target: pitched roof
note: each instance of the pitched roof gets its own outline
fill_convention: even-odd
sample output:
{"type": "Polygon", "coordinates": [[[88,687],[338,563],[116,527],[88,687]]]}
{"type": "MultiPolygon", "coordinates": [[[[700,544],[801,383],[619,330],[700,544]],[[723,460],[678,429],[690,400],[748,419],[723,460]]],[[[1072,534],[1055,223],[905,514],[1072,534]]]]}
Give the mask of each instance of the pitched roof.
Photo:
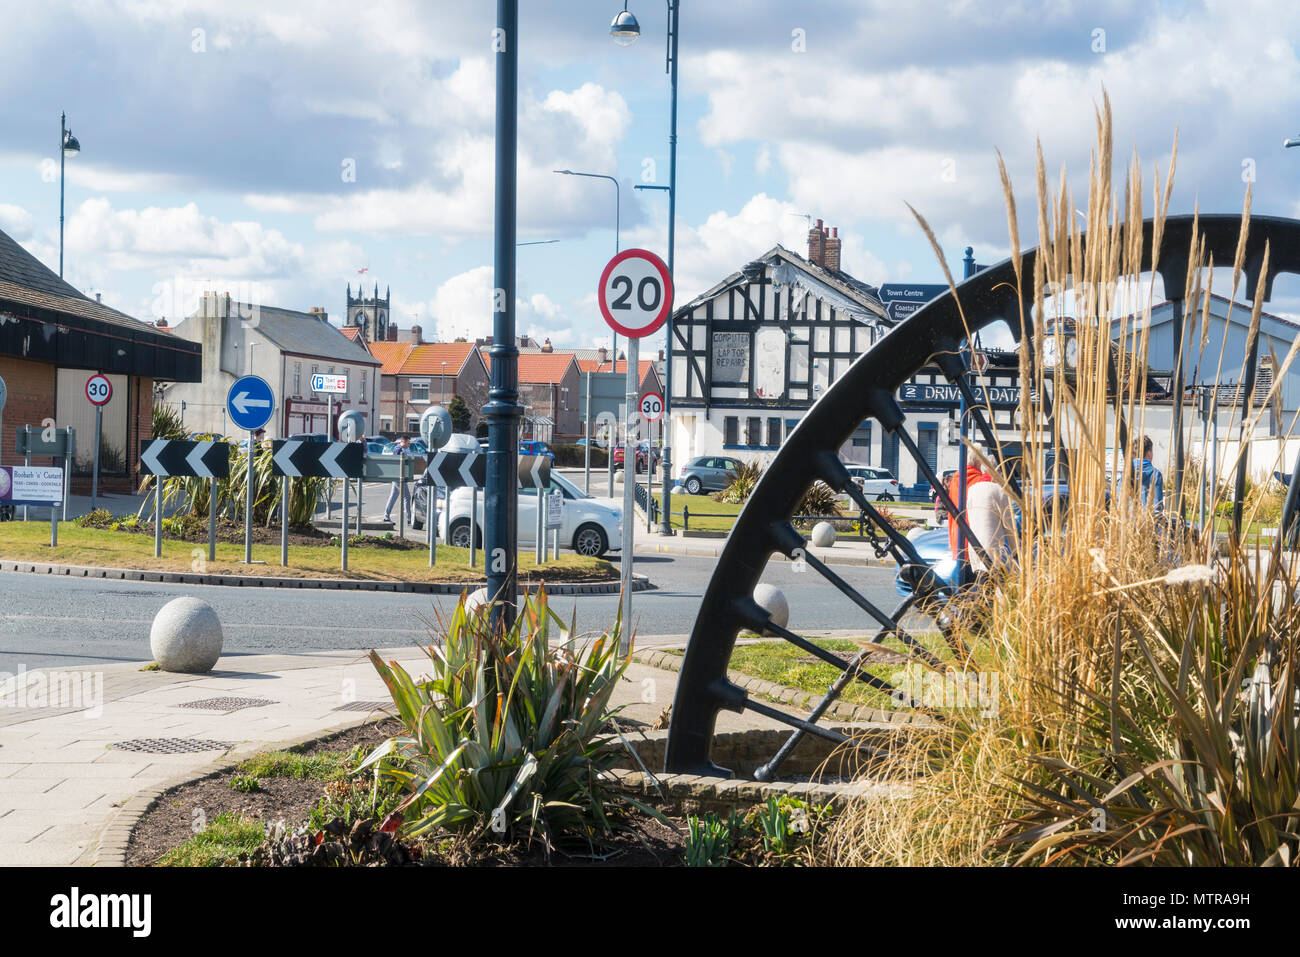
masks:
{"type": "Polygon", "coordinates": [[[401,371],[402,375],[441,375],[445,363],[449,374],[460,374],[471,353],[476,351],[474,344],[469,342],[438,342],[415,345],[401,371]]]}
{"type": "MultiPolygon", "coordinates": [[[[576,358],[579,367],[579,371],[584,374],[588,372],[598,373],[626,374],[627,360],[622,358],[612,365],[608,359],[602,365],[599,359],[592,359],[576,358]]],[[[639,380],[644,380],[655,363],[655,360],[638,360],[639,380]]]]}
{"type": "Polygon", "coordinates": [[[374,358],[382,363],[381,370],[381,375],[393,375],[402,374],[402,367],[417,344],[410,342],[402,342],[383,341],[369,344],[370,351],[374,358]]]}
{"type": "Polygon", "coordinates": [[[321,313],[306,313],[273,306],[238,303],[232,301],[229,307],[233,315],[256,317],[249,322],[257,332],[284,352],[296,355],[325,358],[354,364],[375,366],[381,364],[358,343],[350,340],[321,313]]]}
{"type": "Polygon", "coordinates": [[[140,321],[86,296],[51,270],[4,232],[0,230],[0,299],[78,316],[129,328],[134,332],[144,331],[162,335],[160,331],[150,323],[140,321]]]}
{"type": "Polygon", "coordinates": [[[343,326],[340,330],[344,336],[351,340],[356,340],[361,331],[360,326],[343,326]]]}
{"type": "MultiPolygon", "coordinates": [[[[518,381],[522,383],[536,383],[555,384],[562,380],[570,365],[575,363],[573,354],[566,352],[553,352],[549,353],[521,353],[518,357],[518,381]]],[[[489,353],[481,353],[490,372],[491,360],[489,353]]]]}

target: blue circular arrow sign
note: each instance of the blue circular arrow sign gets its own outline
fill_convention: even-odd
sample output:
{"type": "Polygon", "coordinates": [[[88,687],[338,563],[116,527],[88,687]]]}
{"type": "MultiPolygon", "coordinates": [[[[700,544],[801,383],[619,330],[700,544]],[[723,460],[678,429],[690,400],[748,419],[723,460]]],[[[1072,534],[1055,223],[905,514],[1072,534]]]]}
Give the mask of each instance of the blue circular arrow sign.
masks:
{"type": "Polygon", "coordinates": [[[227,398],[227,409],[230,420],[236,427],[248,431],[253,431],[264,426],[271,418],[274,408],[274,398],[269,384],[259,376],[247,375],[237,380],[230,388],[227,398]]]}

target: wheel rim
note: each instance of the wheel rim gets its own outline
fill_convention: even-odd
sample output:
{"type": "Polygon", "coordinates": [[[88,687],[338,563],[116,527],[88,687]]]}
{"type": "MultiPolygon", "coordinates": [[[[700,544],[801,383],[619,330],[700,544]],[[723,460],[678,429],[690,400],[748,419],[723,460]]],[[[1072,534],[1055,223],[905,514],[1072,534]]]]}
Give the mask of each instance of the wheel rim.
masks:
{"type": "Polygon", "coordinates": [[[470,548],[470,542],[469,527],[468,523],[461,523],[452,528],[451,539],[451,543],[454,547],[465,548],[470,548]]]}
{"type": "Polygon", "coordinates": [[[700,488],[700,483],[698,479],[691,478],[685,486],[689,494],[699,494],[700,488]]]}
{"type": "Polygon", "coordinates": [[[601,550],[601,534],[597,529],[585,528],[578,532],[575,542],[575,551],[585,556],[592,557],[598,555],[601,550]]]}
{"type": "MultiPolygon", "coordinates": [[[[905,427],[907,414],[894,399],[898,389],[924,367],[937,366],[950,383],[958,386],[975,413],[976,438],[1001,451],[966,383],[960,342],[1001,318],[1020,340],[1019,315],[1030,315],[1034,297],[1030,288],[1022,304],[1018,275],[1033,277],[1037,248],[982,270],[927,304],[895,326],[863,353],[808,411],[761,476],[729,534],[701,603],[681,665],[666,750],[665,768],[668,772],[730,777],[710,756],[718,711],[756,711],[795,729],[755,777],[771,777],[782,759],[804,734],[815,734],[839,744],[851,743],[846,737],[750,697],[726,676],[736,638],[743,628],[789,641],[876,688],[881,680],[856,669],[861,657],[849,662],[798,634],[795,622],[779,628],[752,596],[772,555],[796,556],[873,619],[877,638],[908,635],[899,622],[916,605],[939,593],[937,582],[911,543],[886,523],[847,472],[837,453],[866,419],[898,438],[935,492],[936,507],[947,510],[952,503],[905,427]],[[874,536],[907,576],[915,569],[913,594],[886,614],[807,551],[807,543],[789,519],[814,480],[850,497],[868,518],[874,536]]],[[[1142,263],[1156,262],[1167,292],[1183,291],[1193,230],[1214,262],[1232,262],[1237,253],[1242,218],[1235,214],[1167,217],[1158,256],[1152,254],[1153,222],[1144,221],[1142,263]]],[[[1269,272],[1264,278],[1265,300],[1271,295],[1272,278],[1279,273],[1300,273],[1300,221],[1269,217],[1252,217],[1244,250],[1246,289],[1254,288],[1261,274],[1265,244],[1269,247],[1269,272]]],[[[1035,371],[1032,366],[1020,388],[1031,388],[1035,371]]],[[[982,548],[966,528],[973,550],[982,548]]]]}

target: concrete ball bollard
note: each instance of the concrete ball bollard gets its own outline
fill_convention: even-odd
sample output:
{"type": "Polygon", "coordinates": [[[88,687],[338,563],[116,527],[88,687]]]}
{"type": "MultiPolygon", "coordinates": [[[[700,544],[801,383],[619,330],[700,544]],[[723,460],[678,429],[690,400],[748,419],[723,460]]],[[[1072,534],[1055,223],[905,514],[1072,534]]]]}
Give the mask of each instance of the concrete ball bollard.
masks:
{"type": "Polygon", "coordinates": [[[464,605],[464,611],[467,616],[471,616],[481,608],[488,603],[488,595],[486,587],[482,587],[472,592],[466,597],[464,605]]]}
{"type": "Polygon", "coordinates": [[[223,644],[223,634],[220,622],[213,608],[203,600],[186,596],[169,601],[155,616],[150,633],[150,646],[154,659],[162,671],[184,673],[205,673],[211,671],[221,655],[223,644]]]}
{"type": "Polygon", "coordinates": [[[828,548],[832,546],[836,539],[836,532],[834,527],[831,523],[824,521],[820,521],[814,526],[811,533],[811,541],[814,546],[822,548],[828,548]]]}
{"type": "Polygon", "coordinates": [[[771,623],[783,628],[789,624],[789,605],[784,593],[777,587],[761,583],[754,588],[753,596],[756,603],[770,614],[771,623]]]}

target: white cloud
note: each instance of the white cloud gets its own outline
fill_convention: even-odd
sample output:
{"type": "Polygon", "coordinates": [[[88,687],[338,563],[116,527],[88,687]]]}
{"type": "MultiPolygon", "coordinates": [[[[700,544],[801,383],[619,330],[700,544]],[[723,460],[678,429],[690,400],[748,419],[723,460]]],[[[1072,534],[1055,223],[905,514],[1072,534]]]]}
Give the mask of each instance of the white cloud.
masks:
{"type": "Polygon", "coordinates": [[[31,234],[34,227],[34,218],[28,211],[19,206],[8,204],[0,204],[0,228],[17,241],[26,240],[31,234]]]}

